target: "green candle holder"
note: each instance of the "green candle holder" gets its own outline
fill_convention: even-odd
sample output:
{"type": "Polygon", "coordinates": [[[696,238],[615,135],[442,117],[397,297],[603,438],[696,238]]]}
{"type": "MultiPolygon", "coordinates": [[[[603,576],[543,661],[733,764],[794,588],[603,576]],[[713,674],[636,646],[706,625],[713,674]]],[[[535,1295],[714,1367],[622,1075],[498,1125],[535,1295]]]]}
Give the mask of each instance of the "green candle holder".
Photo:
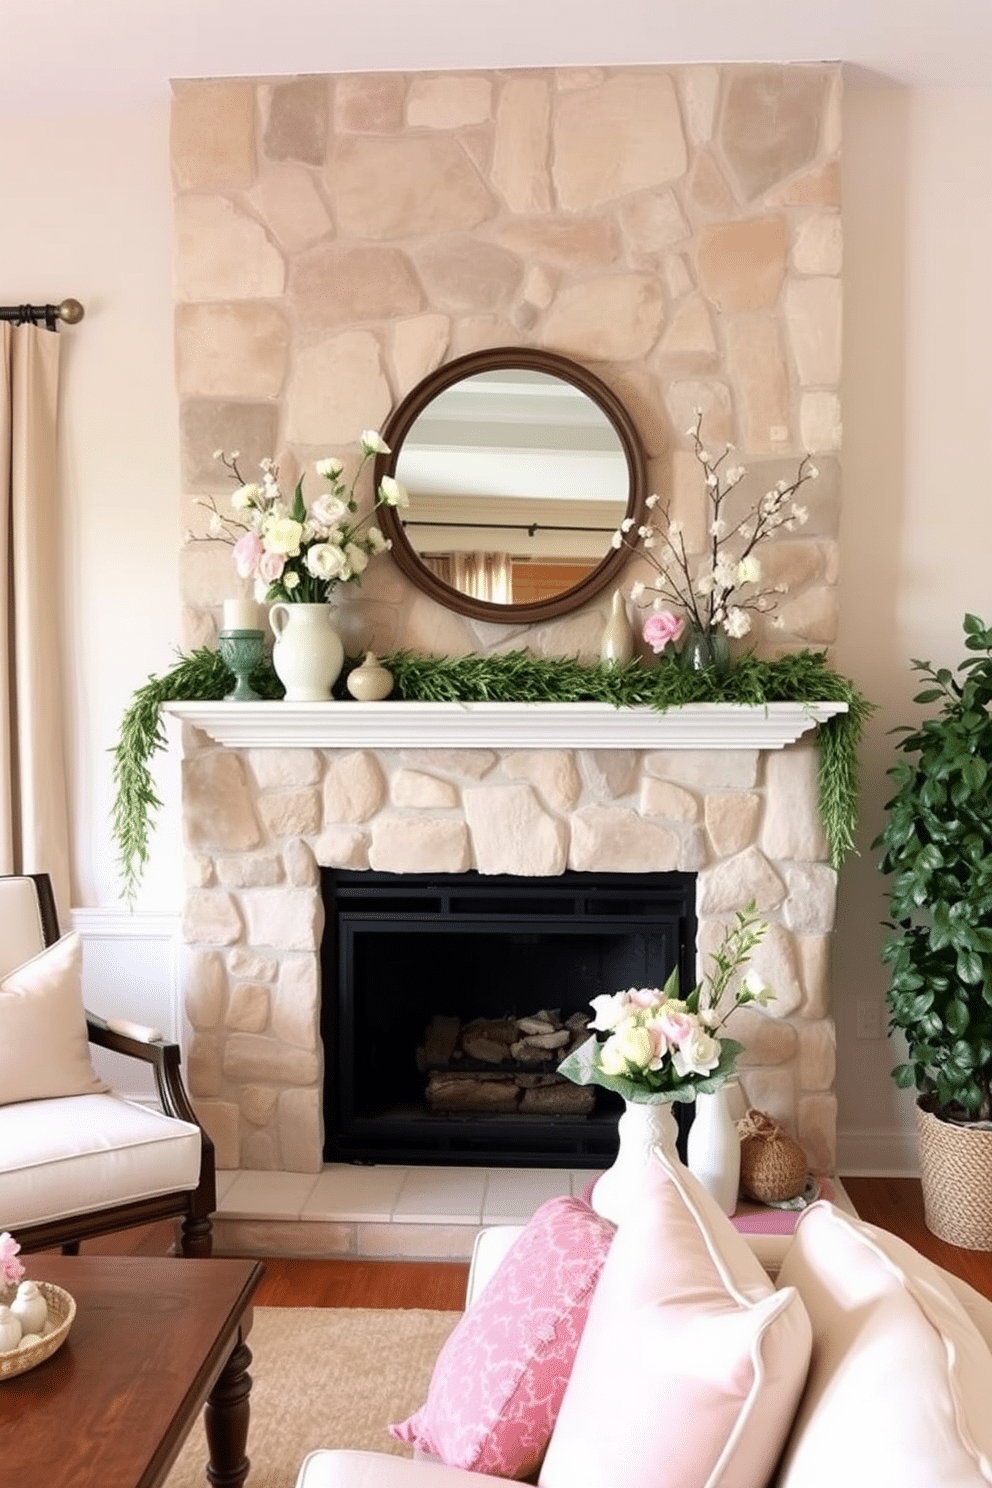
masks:
{"type": "Polygon", "coordinates": [[[264,633],[260,630],[250,630],[233,629],[219,631],[218,648],[222,659],[235,676],[236,684],[233,690],[225,696],[225,701],[260,701],[260,695],[250,686],[249,678],[261,662],[264,654],[264,633]]]}

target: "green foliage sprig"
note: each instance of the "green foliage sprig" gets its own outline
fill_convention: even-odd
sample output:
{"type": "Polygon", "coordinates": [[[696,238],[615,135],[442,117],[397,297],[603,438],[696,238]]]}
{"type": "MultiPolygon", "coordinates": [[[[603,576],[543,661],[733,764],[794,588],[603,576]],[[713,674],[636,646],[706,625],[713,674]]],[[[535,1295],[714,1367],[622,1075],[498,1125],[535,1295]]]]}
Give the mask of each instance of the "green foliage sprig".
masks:
{"type": "MultiPolygon", "coordinates": [[[[399,651],[382,659],[395,678],[393,699],[426,702],[604,702],[619,708],[645,706],[661,711],[697,702],[729,702],[757,706],[772,702],[844,701],[849,710],[818,726],[820,808],[833,864],[838,867],[853,846],[857,812],[857,750],[865,722],[872,709],[851,681],[830,669],[823,654],[806,651],[768,662],[744,655],[728,671],[684,669],[666,658],[649,667],[636,660],[616,669],[568,658],[535,658],[522,651],[494,655],[439,658],[399,651]]],[[[152,677],[138,690],[125,713],[114,755],[115,805],[112,823],[125,899],[132,903],[147,861],[152,814],[161,806],[153,788],[148,762],[166,743],[158,711],[165,701],[221,700],[233,685],[233,677],[215,651],[202,648],[184,657],[164,677],[152,677]]],[[[265,698],[281,698],[283,689],[267,660],[250,679],[255,690],[265,698]]],[[[334,692],[344,700],[347,666],[334,692]]]]}
{"type": "Polygon", "coordinates": [[[904,757],[886,773],[898,789],[886,806],[887,822],[873,845],[882,847],[881,871],[893,877],[888,889],[892,933],[881,950],[891,976],[887,997],[890,1028],[904,1032],[910,1059],[892,1072],[899,1087],[916,1089],[933,1100],[940,1115],[992,1121],[992,795],[989,787],[992,759],[992,630],[970,613],[964,619],[965,649],[977,653],[959,664],[957,674],[916,659],[911,665],[932,683],[913,698],[920,705],[939,703],[938,712],[916,728],[902,726],[898,747],[904,757]]]}

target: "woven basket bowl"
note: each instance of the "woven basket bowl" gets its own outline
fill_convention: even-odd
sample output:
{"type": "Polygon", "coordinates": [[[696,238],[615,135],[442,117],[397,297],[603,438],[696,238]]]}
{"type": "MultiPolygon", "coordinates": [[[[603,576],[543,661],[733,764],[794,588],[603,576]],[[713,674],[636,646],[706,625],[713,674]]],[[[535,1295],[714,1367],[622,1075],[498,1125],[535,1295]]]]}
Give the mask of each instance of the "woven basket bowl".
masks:
{"type": "Polygon", "coordinates": [[[38,1343],[22,1349],[0,1352],[0,1381],[16,1376],[38,1365],[57,1351],[68,1336],[76,1311],[75,1301],[69,1293],[52,1283],[41,1281],[37,1283],[39,1290],[45,1297],[48,1307],[49,1323],[53,1325],[53,1330],[40,1339],[38,1343]]]}
{"type": "Polygon", "coordinates": [[[943,1121],[927,1109],[920,1098],[917,1102],[916,1113],[925,1220],[928,1229],[942,1240],[962,1248],[992,1252],[992,1130],[980,1130],[943,1121]]]}

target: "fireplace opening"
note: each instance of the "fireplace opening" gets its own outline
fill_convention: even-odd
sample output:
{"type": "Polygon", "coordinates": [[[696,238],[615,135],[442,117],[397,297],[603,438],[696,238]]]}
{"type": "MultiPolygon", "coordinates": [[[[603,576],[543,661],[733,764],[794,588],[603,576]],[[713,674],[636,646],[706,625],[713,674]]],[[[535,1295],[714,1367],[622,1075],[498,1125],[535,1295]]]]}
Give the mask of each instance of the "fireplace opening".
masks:
{"type": "MultiPolygon", "coordinates": [[[[620,1098],[597,1087],[577,1088],[554,1073],[560,1057],[584,1037],[592,997],[634,986],[661,985],[677,964],[683,988],[693,984],[696,934],[694,873],[616,874],[568,872],[547,879],[467,874],[396,874],[323,869],[325,927],[321,950],[321,1029],[325,1053],[324,1112],[325,1160],[376,1163],[602,1167],[616,1155],[620,1098]]],[[[680,1113],[680,1126],[692,1119],[690,1107],[680,1113]]]]}

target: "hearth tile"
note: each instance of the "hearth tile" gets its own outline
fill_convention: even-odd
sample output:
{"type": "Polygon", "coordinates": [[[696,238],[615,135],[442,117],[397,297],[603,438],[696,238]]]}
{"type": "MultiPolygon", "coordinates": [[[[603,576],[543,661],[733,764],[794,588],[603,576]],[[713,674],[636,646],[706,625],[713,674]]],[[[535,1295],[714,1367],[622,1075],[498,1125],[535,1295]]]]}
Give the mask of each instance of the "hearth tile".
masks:
{"type": "Polygon", "coordinates": [[[484,1224],[525,1224],[538,1207],[551,1198],[570,1195],[571,1191],[569,1171],[560,1169],[500,1169],[487,1170],[487,1182],[482,1215],[484,1224]]]}
{"type": "Polygon", "coordinates": [[[452,1168],[416,1168],[408,1171],[392,1214],[393,1222],[408,1224],[480,1225],[487,1170],[479,1168],[452,1168]]]}
{"type": "Polygon", "coordinates": [[[302,1209],[316,1182],[316,1175],[265,1171],[240,1171],[217,1210],[228,1218],[296,1220],[300,1216],[302,1209]]]}
{"type": "Polygon", "coordinates": [[[372,1168],[343,1164],[326,1165],[316,1182],[302,1210],[302,1217],[312,1220],[389,1223],[395,1205],[408,1170],[401,1167],[379,1166],[372,1168]]]}
{"type": "Polygon", "coordinates": [[[216,1187],[218,1207],[220,1206],[239,1174],[238,1170],[217,1170],[216,1175],[216,1187]]]}

